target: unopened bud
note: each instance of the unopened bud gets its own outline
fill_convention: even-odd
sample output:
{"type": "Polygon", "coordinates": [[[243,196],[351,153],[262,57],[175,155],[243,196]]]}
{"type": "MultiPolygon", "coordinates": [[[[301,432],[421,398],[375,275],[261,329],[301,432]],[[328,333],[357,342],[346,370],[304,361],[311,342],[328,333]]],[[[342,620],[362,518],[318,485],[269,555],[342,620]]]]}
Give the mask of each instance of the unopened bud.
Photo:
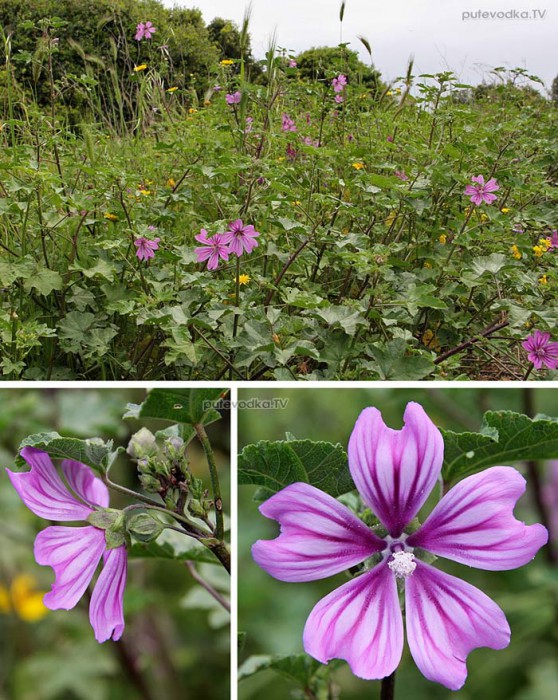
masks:
{"type": "Polygon", "coordinates": [[[157,518],[149,513],[138,513],[131,516],[127,522],[127,531],[136,539],[141,542],[150,542],[155,540],[160,535],[164,528],[163,523],[157,518]]]}
{"type": "Polygon", "coordinates": [[[139,459],[157,455],[156,437],[147,428],[143,427],[131,437],[126,452],[134,459],[139,459]]]}

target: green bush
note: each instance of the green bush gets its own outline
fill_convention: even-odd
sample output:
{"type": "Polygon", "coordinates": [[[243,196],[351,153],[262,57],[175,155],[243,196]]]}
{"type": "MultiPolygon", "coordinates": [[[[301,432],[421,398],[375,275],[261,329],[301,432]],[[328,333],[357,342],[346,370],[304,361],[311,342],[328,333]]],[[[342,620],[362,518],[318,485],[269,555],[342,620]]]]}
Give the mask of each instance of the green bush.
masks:
{"type": "Polygon", "coordinates": [[[383,88],[380,78],[380,73],[371,66],[367,66],[360,60],[356,51],[349,50],[346,46],[342,45],[337,47],[316,47],[305,51],[298,55],[296,59],[300,77],[307,80],[325,80],[331,77],[333,73],[342,73],[346,75],[350,83],[362,84],[372,91],[373,95],[378,94],[383,88]]]}

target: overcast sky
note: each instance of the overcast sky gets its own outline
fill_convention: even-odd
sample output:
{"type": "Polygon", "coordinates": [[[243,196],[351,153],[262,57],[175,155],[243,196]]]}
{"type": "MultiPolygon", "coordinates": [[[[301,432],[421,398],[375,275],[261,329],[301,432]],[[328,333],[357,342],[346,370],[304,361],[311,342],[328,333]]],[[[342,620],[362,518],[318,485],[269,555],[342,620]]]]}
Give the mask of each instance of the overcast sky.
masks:
{"type": "MultiPolygon", "coordinates": [[[[453,70],[463,81],[477,83],[495,66],[523,67],[542,78],[549,87],[558,72],[558,6],[555,0],[346,0],[343,39],[367,61],[367,54],[356,37],[363,34],[372,45],[374,63],[387,81],[404,74],[410,54],[415,55],[415,73],[453,70]],[[525,11],[531,15],[531,19],[462,19],[463,13],[480,10],[488,12],[525,11]],[[543,20],[536,16],[536,11],[547,12],[543,20]]],[[[341,0],[252,0],[252,17],[250,29],[253,51],[258,58],[263,57],[270,37],[276,28],[279,46],[298,52],[313,46],[338,44],[340,39],[339,11],[341,0]]],[[[164,4],[200,8],[207,23],[217,16],[241,22],[248,0],[163,0],[164,4]]]]}

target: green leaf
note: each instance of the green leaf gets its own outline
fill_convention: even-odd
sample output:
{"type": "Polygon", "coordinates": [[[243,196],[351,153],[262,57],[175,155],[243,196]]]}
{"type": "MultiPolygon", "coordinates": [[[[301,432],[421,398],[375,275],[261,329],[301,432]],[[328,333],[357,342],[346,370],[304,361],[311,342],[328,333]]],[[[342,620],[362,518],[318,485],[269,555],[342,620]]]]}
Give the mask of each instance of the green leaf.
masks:
{"type": "MultiPolygon", "coordinates": [[[[31,446],[46,452],[55,459],[68,459],[80,462],[104,474],[119,454],[125,450],[122,446],[113,451],[113,440],[105,442],[101,438],[82,439],[61,437],[57,432],[35,434],[27,437],[21,442],[18,452],[25,446],[31,446]]],[[[28,465],[19,453],[15,460],[15,464],[19,469],[28,465]]]]}
{"type": "Polygon", "coordinates": [[[238,484],[254,484],[264,488],[258,490],[258,499],[263,500],[291,483],[304,482],[310,484],[335,497],[355,489],[348,468],[347,454],[341,445],[307,440],[275,441],[274,442],[262,441],[246,447],[239,456],[238,467],[238,484]]]}
{"type": "Polygon", "coordinates": [[[24,285],[24,289],[28,292],[35,288],[42,296],[47,296],[54,290],[61,290],[63,285],[63,280],[58,272],[45,268],[36,270],[33,276],[25,280],[24,285]]]}
{"type": "Polygon", "coordinates": [[[190,537],[171,530],[165,529],[156,541],[152,541],[148,543],[134,543],[128,551],[128,556],[135,558],[156,559],[168,559],[182,561],[187,561],[202,562],[212,564],[219,564],[217,558],[212,554],[210,550],[201,545],[190,537]]]}
{"type": "Polygon", "coordinates": [[[154,418],[192,425],[196,423],[201,423],[205,425],[212,423],[221,418],[220,414],[213,406],[217,401],[228,393],[228,389],[210,388],[194,388],[190,389],[153,389],[142,404],[128,404],[124,418],[154,418]]]}
{"type": "Polygon", "coordinates": [[[432,373],[435,368],[433,361],[430,357],[423,355],[417,355],[407,354],[408,347],[406,342],[402,338],[397,338],[380,347],[372,347],[368,350],[373,356],[377,364],[374,368],[378,373],[381,380],[397,379],[398,380],[417,380],[422,379],[432,373]]]}
{"type": "Polygon", "coordinates": [[[305,654],[297,654],[299,655],[279,656],[258,655],[249,657],[238,670],[238,680],[243,680],[265,670],[273,670],[307,688],[311,686],[315,675],[320,672],[327,672],[342,665],[344,662],[337,660],[332,661],[326,666],[305,654]]]}
{"type": "Polygon", "coordinates": [[[558,459],[558,421],[543,416],[532,419],[525,415],[507,411],[488,411],[484,416],[480,433],[467,432],[459,433],[441,430],[444,439],[445,453],[443,477],[448,484],[492,466],[503,465],[523,460],[558,459]]]}

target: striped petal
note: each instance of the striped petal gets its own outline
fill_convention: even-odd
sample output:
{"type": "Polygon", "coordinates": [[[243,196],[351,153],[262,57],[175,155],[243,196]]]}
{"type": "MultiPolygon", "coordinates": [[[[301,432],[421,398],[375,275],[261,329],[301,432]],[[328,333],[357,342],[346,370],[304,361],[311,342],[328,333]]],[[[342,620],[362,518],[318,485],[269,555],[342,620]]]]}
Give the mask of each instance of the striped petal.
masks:
{"type": "Polygon", "coordinates": [[[64,460],[61,465],[62,471],[71,489],[86,503],[92,506],[96,506],[105,508],[109,506],[109,493],[107,488],[100,478],[96,477],[92,469],[79,462],[71,460],[64,460]]]}
{"type": "Polygon", "coordinates": [[[260,506],[260,512],[266,517],[277,520],[281,527],[281,534],[275,540],[259,540],[253,545],[252,554],[256,563],[277,579],[285,581],[310,581],[333,575],[360,563],[373,554],[382,550],[386,545],[373,532],[346,507],[329,495],[306,483],[295,483],[284,488],[260,506]]]}
{"type": "Polygon", "coordinates": [[[50,592],[44,596],[44,605],[52,610],[73,608],[83,595],[91,580],[106,548],[104,531],[91,526],[81,527],[50,526],[36,536],[34,551],[35,557],[38,564],[53,567],[55,574],[55,581],[50,592]]]}
{"type": "Polygon", "coordinates": [[[443,460],[443,440],[441,434],[419,404],[411,402],[407,406],[404,416],[404,427],[400,430],[393,430],[386,426],[379,411],[374,408],[367,408],[359,416],[349,442],[349,467],[354,481],[360,494],[393,537],[399,536],[405,527],[415,516],[428,497],[440,473],[443,460]]]}
{"type": "Polygon", "coordinates": [[[430,680],[440,683],[453,691],[462,687],[467,677],[466,658],[472,650],[481,647],[500,649],[507,647],[510,640],[510,629],[504,614],[495,602],[475,587],[455,577],[449,575],[417,560],[417,569],[406,579],[405,588],[407,637],[412,656],[423,675],[430,680]]]}
{"type": "Polygon", "coordinates": [[[11,481],[18,494],[27,507],[38,516],[49,520],[66,521],[86,520],[93,510],[79,501],[70,493],[57,472],[49,456],[46,452],[30,447],[24,447],[20,454],[31,467],[29,472],[14,472],[6,470],[11,481]]]}
{"type": "Polygon", "coordinates": [[[504,570],[517,568],[531,561],[538,551],[548,541],[548,532],[542,525],[536,524],[528,526],[514,517],[513,510],[517,501],[525,491],[526,482],[518,471],[510,467],[494,467],[464,479],[451,489],[439,502],[419,530],[411,535],[407,541],[410,546],[424,548],[431,552],[477,568],[491,570],[504,570]]]}
{"type": "Polygon", "coordinates": [[[120,546],[106,552],[104,556],[104,565],[95,586],[90,603],[90,622],[93,628],[96,640],[100,643],[104,642],[111,638],[116,641],[121,638],[124,628],[123,597],[127,575],[127,558],[125,546],[120,546]]]}
{"type": "Polygon", "coordinates": [[[339,587],[319,602],[312,611],[306,623],[303,640],[305,651],[324,664],[335,657],[346,660],[354,674],[365,679],[378,679],[390,675],[399,665],[403,648],[403,625],[395,577],[384,562],[366,573],[339,587]]]}

